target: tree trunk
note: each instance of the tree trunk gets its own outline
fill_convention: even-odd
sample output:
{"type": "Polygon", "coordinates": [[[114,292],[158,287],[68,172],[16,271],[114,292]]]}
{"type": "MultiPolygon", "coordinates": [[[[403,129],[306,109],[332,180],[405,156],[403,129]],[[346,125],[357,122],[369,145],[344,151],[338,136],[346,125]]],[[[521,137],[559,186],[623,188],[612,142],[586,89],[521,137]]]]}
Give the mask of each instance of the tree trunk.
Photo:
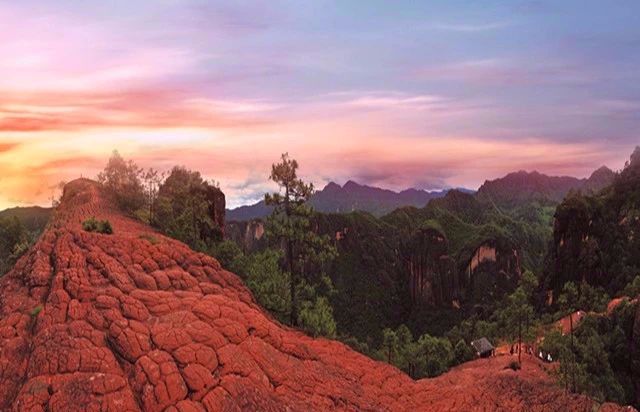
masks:
{"type": "Polygon", "coordinates": [[[522,342],[521,323],[522,323],[521,319],[519,319],[518,328],[518,332],[519,336],[518,341],[518,358],[520,365],[521,363],[521,356],[522,342]]]}
{"type": "Polygon", "coordinates": [[[573,328],[573,313],[571,313],[569,317],[570,317],[570,325],[571,343],[571,347],[572,359],[573,361],[571,369],[572,379],[572,392],[575,393],[576,391],[575,370],[575,354],[574,349],[573,328]]]}
{"type": "MultiPolygon", "coordinates": [[[[298,326],[298,310],[297,293],[298,277],[295,271],[295,265],[293,259],[293,239],[290,237],[286,240],[287,244],[287,261],[290,274],[290,289],[291,301],[290,322],[292,326],[298,326]]],[[[289,186],[285,184],[285,194],[284,199],[285,213],[287,221],[287,224],[290,224],[291,215],[290,194],[289,186]]]]}
{"type": "Polygon", "coordinates": [[[292,326],[297,326],[298,322],[298,318],[297,285],[298,283],[297,274],[295,273],[293,259],[293,247],[292,242],[290,239],[287,243],[287,258],[289,266],[290,278],[291,309],[290,316],[290,321],[292,326]]]}

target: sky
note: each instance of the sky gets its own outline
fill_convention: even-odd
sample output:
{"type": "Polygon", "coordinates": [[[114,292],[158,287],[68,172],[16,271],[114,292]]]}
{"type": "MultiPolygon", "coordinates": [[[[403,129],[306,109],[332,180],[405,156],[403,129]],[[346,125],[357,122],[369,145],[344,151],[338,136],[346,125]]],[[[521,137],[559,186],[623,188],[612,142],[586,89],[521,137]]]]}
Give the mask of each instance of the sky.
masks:
{"type": "Polygon", "coordinates": [[[619,170],[640,140],[640,4],[637,0],[599,1],[582,0],[550,1],[345,1],[193,1],[187,0],[121,1],[0,1],[0,207],[49,203],[58,181],[97,175],[114,149],[142,166],[165,170],[180,164],[220,183],[230,207],[253,202],[274,188],[268,181],[270,166],[285,151],[298,160],[302,177],[320,187],[332,180],[342,184],[348,180],[391,189],[465,187],[475,189],[485,181],[518,170],[537,170],[547,174],[585,177],[602,164],[619,170]]]}

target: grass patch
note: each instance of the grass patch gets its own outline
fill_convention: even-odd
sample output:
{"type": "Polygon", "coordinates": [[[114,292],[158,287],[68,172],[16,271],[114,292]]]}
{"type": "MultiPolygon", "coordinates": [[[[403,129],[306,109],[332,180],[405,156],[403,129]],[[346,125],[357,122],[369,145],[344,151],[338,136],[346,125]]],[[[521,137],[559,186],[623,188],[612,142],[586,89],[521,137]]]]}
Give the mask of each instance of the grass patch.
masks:
{"type": "Polygon", "coordinates": [[[94,217],[91,217],[83,222],[82,225],[83,229],[88,232],[95,232],[105,234],[113,234],[113,229],[111,223],[107,220],[98,220],[94,217]]]}
{"type": "Polygon", "coordinates": [[[148,234],[143,234],[139,235],[139,238],[142,239],[149,241],[152,245],[155,245],[159,243],[159,242],[158,238],[152,235],[148,234]]]}
{"type": "Polygon", "coordinates": [[[37,306],[31,310],[30,315],[33,317],[37,317],[39,313],[43,310],[43,306],[41,305],[39,305],[37,306]]]}

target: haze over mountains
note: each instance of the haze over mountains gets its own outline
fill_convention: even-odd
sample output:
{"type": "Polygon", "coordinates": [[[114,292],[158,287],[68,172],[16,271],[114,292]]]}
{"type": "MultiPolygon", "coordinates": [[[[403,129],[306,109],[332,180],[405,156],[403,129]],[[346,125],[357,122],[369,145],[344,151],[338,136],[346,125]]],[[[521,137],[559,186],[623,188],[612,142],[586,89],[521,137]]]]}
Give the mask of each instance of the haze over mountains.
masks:
{"type": "MultiPolygon", "coordinates": [[[[585,192],[596,191],[610,184],[616,174],[609,168],[603,166],[591,174],[589,178],[579,178],[567,176],[550,176],[534,171],[530,172],[522,171],[514,172],[496,180],[488,180],[478,189],[478,196],[502,204],[528,200],[543,200],[560,202],[570,190],[581,190],[585,192]]],[[[400,192],[359,184],[351,180],[341,186],[332,181],[312,196],[310,203],[316,211],[326,213],[348,213],[354,211],[364,211],[379,217],[389,213],[398,208],[406,206],[423,207],[432,200],[444,197],[450,189],[435,191],[420,190],[411,188],[400,192]]],[[[228,221],[242,221],[267,217],[273,209],[262,200],[254,204],[227,210],[226,217],[228,221]]],[[[467,193],[474,193],[474,191],[466,189],[454,189],[467,193]]]]}
{"type": "MultiPolygon", "coordinates": [[[[414,189],[408,189],[400,192],[359,184],[349,179],[342,187],[332,181],[312,196],[310,203],[316,211],[327,213],[347,213],[357,210],[369,212],[376,216],[381,216],[403,206],[423,207],[432,199],[442,197],[446,194],[448,190],[434,191],[429,191],[414,189]]],[[[265,217],[271,213],[272,209],[262,200],[252,205],[243,206],[227,211],[227,220],[234,221],[239,221],[265,217]]]]}

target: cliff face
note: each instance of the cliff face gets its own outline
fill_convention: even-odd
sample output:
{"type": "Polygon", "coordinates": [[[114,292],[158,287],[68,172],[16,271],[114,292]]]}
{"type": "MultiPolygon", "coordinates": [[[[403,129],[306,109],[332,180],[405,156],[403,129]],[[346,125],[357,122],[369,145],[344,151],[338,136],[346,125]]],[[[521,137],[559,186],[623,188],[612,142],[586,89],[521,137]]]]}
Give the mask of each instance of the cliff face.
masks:
{"type": "Polygon", "coordinates": [[[553,242],[550,248],[545,273],[546,287],[557,291],[568,281],[585,281],[594,286],[602,286],[612,295],[616,295],[640,270],[640,235],[640,157],[640,149],[636,149],[627,165],[616,178],[613,184],[605,190],[595,195],[587,195],[575,194],[566,198],[557,208],[554,223],[553,242]]]}
{"type": "Polygon", "coordinates": [[[464,271],[461,282],[467,299],[473,302],[493,302],[504,294],[512,291],[516,287],[522,271],[518,249],[505,239],[498,238],[484,241],[473,252],[464,271]]]}
{"type": "Polygon", "coordinates": [[[475,303],[493,300],[514,289],[521,274],[520,260],[517,249],[504,239],[491,239],[484,241],[472,251],[471,257],[466,260],[461,256],[458,264],[451,257],[447,239],[440,231],[431,228],[417,230],[408,242],[402,242],[401,253],[408,278],[409,291],[414,308],[424,305],[430,306],[459,308],[461,303],[475,303]],[[466,265],[460,267],[465,261],[466,265]]]}
{"type": "Polygon", "coordinates": [[[414,381],[395,368],[369,359],[334,341],[311,338],[281,325],[259,308],[239,278],[221,268],[218,262],[119,214],[103,196],[97,183],[80,179],[67,185],[63,200],[42,238],[9,274],[0,279],[0,410],[25,411],[226,411],[249,410],[281,411],[326,410],[461,410],[477,409],[542,410],[587,410],[595,406],[587,397],[566,395],[550,381],[533,357],[526,360],[522,371],[516,373],[505,368],[508,358],[473,361],[437,379],[414,381]],[[83,232],[80,222],[91,216],[112,221],[114,235],[83,232]]]}
{"type": "Polygon", "coordinates": [[[454,261],[448,256],[448,243],[445,237],[438,231],[431,228],[418,230],[402,249],[403,259],[409,277],[408,282],[412,303],[417,306],[423,305],[436,306],[452,306],[459,298],[458,280],[454,261]]]}
{"type": "Polygon", "coordinates": [[[266,243],[264,238],[265,230],[263,221],[258,219],[243,221],[231,221],[226,224],[225,238],[234,242],[242,248],[246,252],[252,252],[260,249],[264,247],[266,243]]]}

